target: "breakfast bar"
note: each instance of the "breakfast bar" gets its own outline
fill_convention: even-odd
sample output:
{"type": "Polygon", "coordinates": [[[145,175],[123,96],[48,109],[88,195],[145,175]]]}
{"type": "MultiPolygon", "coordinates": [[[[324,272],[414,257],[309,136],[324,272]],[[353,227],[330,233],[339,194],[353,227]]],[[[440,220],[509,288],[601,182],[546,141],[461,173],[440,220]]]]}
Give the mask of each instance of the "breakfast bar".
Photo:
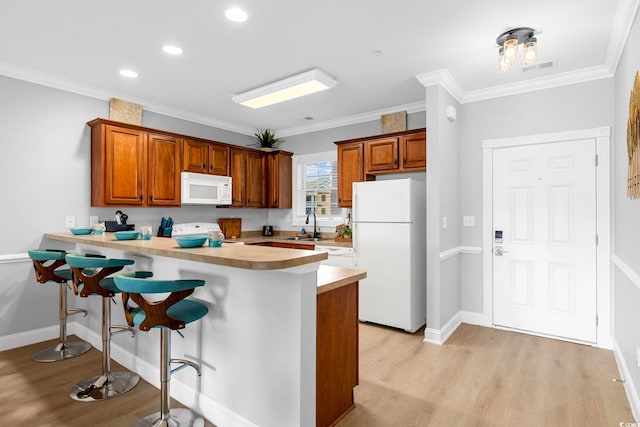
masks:
{"type": "MultiPolygon", "coordinates": [[[[177,372],[172,379],[172,397],[198,412],[218,426],[329,426],[353,406],[352,389],[357,383],[357,282],[366,277],[365,271],[319,265],[327,256],[325,252],[224,243],[221,247],[180,248],[172,238],[154,238],[150,240],[116,240],[111,232],[100,235],[74,235],[66,233],[45,233],[43,245],[49,246],[69,244],[67,250],[135,260],[135,264],[126,269],[153,272],[154,277],[170,279],[203,279],[207,283],[190,297],[207,305],[210,313],[197,325],[183,331],[184,339],[175,336],[171,356],[198,360],[202,366],[201,378],[177,372]]],[[[158,362],[157,339],[152,332],[139,334],[134,341],[121,336],[113,337],[111,354],[114,359],[152,384],[158,385],[158,362]]],[[[89,299],[79,299],[75,304],[90,311],[89,317],[76,320],[74,334],[100,348],[100,309],[89,299]]],[[[124,322],[121,300],[113,309],[114,321],[124,322]]]]}

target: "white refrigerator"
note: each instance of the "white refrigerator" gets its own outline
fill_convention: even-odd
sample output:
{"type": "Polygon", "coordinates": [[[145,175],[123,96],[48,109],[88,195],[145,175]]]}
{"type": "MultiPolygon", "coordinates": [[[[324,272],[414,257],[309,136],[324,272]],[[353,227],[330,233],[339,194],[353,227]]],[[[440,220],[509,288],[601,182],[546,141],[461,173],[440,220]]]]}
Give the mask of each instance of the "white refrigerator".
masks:
{"type": "Polygon", "coordinates": [[[358,182],[353,184],[352,226],[353,230],[354,267],[367,271],[367,278],[360,282],[359,291],[359,320],[403,329],[413,333],[426,323],[426,182],[409,178],[380,181],[358,182]]]}

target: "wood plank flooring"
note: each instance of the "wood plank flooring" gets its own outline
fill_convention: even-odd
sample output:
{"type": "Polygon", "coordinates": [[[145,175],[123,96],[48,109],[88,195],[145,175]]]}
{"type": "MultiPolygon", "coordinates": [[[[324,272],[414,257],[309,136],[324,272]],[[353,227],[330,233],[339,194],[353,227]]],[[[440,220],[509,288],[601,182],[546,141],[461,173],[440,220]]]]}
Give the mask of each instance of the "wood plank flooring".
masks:
{"type": "MultiPolygon", "coordinates": [[[[39,350],[56,344],[57,339],[11,350],[0,352],[0,426],[15,427],[82,427],[93,426],[120,427],[131,426],[140,419],[160,410],[160,393],[158,389],[142,380],[131,390],[123,395],[106,401],[85,403],[72,400],[68,394],[74,384],[83,379],[100,373],[102,353],[93,348],[86,354],[67,360],[49,363],[39,363],[31,360],[31,355],[39,350]]],[[[124,369],[112,360],[112,371],[124,369]]],[[[171,407],[183,406],[172,400],[171,407]]],[[[215,427],[210,423],[204,423],[208,427],[215,427]]],[[[69,337],[70,342],[77,338],[69,337]]]]}
{"type": "MultiPolygon", "coordinates": [[[[634,422],[622,383],[611,381],[619,375],[612,351],[506,331],[462,324],[444,346],[423,343],[423,331],[412,334],[369,324],[360,324],[360,385],[355,388],[356,407],[339,423],[339,427],[504,426],[578,426],[611,427],[634,422]]],[[[36,363],[31,360],[31,354],[56,342],[50,341],[0,353],[0,426],[39,426],[37,427],[127,426],[159,408],[159,390],[143,381],[124,396],[104,402],[85,403],[75,402],[68,397],[68,391],[76,381],[97,373],[101,365],[101,353],[94,349],[80,357],[56,363],[36,363]]],[[[181,406],[172,401],[172,407],[181,406]]],[[[114,369],[121,368],[114,362],[114,369]]]]}
{"type": "Polygon", "coordinates": [[[512,332],[462,324],[443,346],[423,343],[423,331],[412,334],[369,324],[360,324],[360,384],[355,390],[356,407],[339,423],[339,427],[366,426],[375,427],[468,426],[612,426],[634,421],[622,383],[611,381],[619,376],[613,353],[607,350],[512,332]]]}

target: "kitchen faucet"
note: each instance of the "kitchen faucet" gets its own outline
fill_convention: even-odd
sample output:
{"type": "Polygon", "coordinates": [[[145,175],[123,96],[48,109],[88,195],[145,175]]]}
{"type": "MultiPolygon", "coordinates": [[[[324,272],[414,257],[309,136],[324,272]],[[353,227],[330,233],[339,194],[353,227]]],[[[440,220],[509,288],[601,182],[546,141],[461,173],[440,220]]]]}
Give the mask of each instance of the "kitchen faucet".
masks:
{"type": "Polygon", "coordinates": [[[310,215],[313,215],[313,234],[312,236],[314,239],[319,237],[320,233],[317,230],[317,225],[316,208],[314,207],[310,209],[309,210],[307,214],[305,224],[309,225],[309,219],[310,215]]]}

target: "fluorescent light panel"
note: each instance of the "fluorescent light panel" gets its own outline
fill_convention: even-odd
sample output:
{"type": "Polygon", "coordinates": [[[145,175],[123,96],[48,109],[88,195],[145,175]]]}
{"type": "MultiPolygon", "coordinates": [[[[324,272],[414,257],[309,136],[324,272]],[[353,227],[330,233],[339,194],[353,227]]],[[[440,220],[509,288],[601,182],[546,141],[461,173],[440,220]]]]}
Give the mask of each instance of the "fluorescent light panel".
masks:
{"type": "Polygon", "coordinates": [[[318,69],[314,69],[240,94],[232,96],[233,101],[254,109],[263,107],[314,93],[334,87],[338,83],[331,76],[318,69]]]}

